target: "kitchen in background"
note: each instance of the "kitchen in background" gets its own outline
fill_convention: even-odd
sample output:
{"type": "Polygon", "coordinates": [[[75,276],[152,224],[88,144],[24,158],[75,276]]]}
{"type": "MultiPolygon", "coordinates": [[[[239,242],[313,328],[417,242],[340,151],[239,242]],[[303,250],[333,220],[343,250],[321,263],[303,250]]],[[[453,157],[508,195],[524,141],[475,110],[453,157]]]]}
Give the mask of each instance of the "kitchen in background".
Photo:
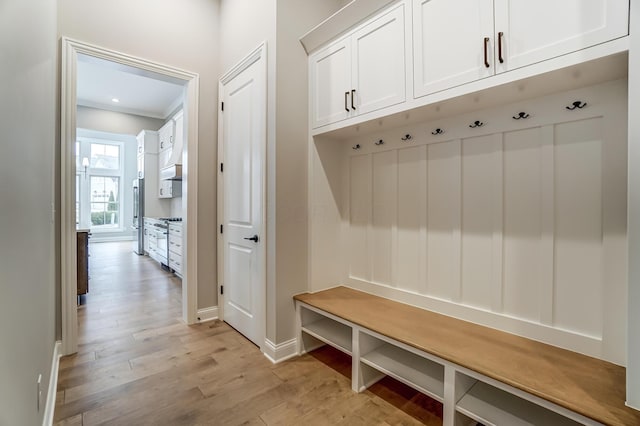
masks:
{"type": "MultiPolygon", "coordinates": [[[[91,245],[104,242],[133,241],[133,252],[149,255],[166,268],[172,267],[181,276],[182,254],[181,231],[173,234],[173,261],[169,262],[169,249],[163,257],[155,254],[160,252],[154,248],[149,252],[150,229],[155,231],[157,227],[145,229],[144,216],[157,220],[171,218],[177,221],[182,219],[182,187],[181,172],[184,131],[182,109],[184,86],[143,75],[138,70],[103,60],[81,56],[78,61],[76,171],[76,222],[78,231],[88,234],[91,245]]],[[[84,284],[78,293],[87,293],[91,287],[84,284]]],[[[169,238],[167,225],[163,231],[165,240],[169,238]]],[[[79,265],[83,260],[79,256],[79,265]]]]}

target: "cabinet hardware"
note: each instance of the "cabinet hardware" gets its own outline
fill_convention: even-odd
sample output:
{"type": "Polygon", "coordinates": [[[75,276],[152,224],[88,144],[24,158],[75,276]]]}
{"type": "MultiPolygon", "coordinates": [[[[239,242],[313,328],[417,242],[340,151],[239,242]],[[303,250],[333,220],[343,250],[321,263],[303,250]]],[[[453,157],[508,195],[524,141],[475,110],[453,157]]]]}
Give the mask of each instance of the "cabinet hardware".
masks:
{"type": "Polygon", "coordinates": [[[220,232],[222,235],[223,231],[223,226],[221,223],[220,228],[220,232]]]}
{"type": "Polygon", "coordinates": [[[488,47],[490,39],[489,37],[485,37],[484,40],[483,46],[484,50],[484,63],[486,68],[490,68],[490,64],[488,60],[488,47]]]}
{"type": "Polygon", "coordinates": [[[588,105],[586,104],[588,103],[580,101],[576,101],[572,103],[572,106],[566,106],[566,109],[569,110],[581,109],[588,105]]]}
{"type": "Polygon", "coordinates": [[[431,132],[432,135],[440,135],[444,133],[444,130],[440,129],[442,128],[438,128],[431,132]]]}
{"type": "Polygon", "coordinates": [[[220,294],[223,295],[224,293],[224,286],[220,286],[220,294]]]}
{"type": "Polygon", "coordinates": [[[410,134],[406,134],[405,136],[400,139],[403,141],[408,141],[412,139],[412,136],[410,134]]]}
{"type": "Polygon", "coordinates": [[[477,119],[473,124],[469,125],[470,128],[474,128],[481,127],[485,124],[477,119]]]}
{"type": "Polygon", "coordinates": [[[173,141],[173,135],[171,135],[170,138],[170,142],[172,145],[173,141]]]}
{"type": "Polygon", "coordinates": [[[384,142],[381,138],[380,140],[374,143],[375,145],[379,146],[384,144],[384,142]]]}
{"type": "Polygon", "coordinates": [[[351,148],[354,150],[359,150],[361,147],[361,145],[359,144],[357,144],[351,148]]]}
{"type": "Polygon", "coordinates": [[[164,147],[164,143],[162,140],[160,143],[160,148],[163,149],[164,147]]]}
{"type": "Polygon", "coordinates": [[[523,112],[519,112],[517,116],[513,116],[512,118],[516,120],[525,119],[529,118],[531,116],[527,113],[523,112]]]}
{"type": "Polygon", "coordinates": [[[224,102],[221,102],[221,111],[224,111],[224,102]]]}
{"type": "Polygon", "coordinates": [[[500,63],[504,63],[503,54],[503,38],[504,34],[503,32],[499,32],[498,35],[498,55],[499,61],[500,63]]]}
{"type": "Polygon", "coordinates": [[[220,172],[223,172],[224,170],[223,163],[220,163],[220,172]]]}
{"type": "Polygon", "coordinates": [[[344,103],[345,110],[348,112],[350,111],[348,107],[348,100],[349,92],[345,92],[344,103]]]}
{"type": "Polygon", "coordinates": [[[245,240],[254,241],[252,242],[256,243],[260,240],[259,239],[258,235],[254,235],[251,237],[246,237],[244,238],[245,240]]]}
{"type": "Polygon", "coordinates": [[[351,108],[354,110],[356,110],[356,108],[354,104],[354,96],[356,91],[357,90],[353,89],[351,91],[351,108]]]}

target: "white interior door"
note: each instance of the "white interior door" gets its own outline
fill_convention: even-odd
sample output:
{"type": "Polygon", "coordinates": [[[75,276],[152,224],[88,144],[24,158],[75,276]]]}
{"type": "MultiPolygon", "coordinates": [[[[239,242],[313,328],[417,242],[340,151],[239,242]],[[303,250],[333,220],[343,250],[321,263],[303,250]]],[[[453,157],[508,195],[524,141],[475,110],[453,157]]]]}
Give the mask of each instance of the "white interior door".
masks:
{"type": "Polygon", "coordinates": [[[266,124],[265,76],[264,57],[259,58],[226,82],[223,77],[221,94],[224,105],[222,115],[223,171],[223,186],[224,208],[223,213],[224,275],[223,310],[224,320],[259,346],[262,335],[265,280],[263,232],[263,191],[266,124]]]}

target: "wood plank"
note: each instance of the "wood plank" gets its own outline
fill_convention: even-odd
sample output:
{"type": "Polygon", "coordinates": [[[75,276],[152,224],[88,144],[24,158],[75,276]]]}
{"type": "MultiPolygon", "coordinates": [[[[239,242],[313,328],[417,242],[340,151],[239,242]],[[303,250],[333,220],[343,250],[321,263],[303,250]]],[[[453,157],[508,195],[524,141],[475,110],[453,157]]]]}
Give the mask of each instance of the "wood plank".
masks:
{"type": "Polygon", "coordinates": [[[306,293],[295,296],[294,299],[330,313],[346,320],[514,387],[605,424],[616,425],[640,425],[640,412],[625,406],[625,368],[597,359],[511,334],[471,323],[344,287],[336,287],[312,294],[306,293]]]}

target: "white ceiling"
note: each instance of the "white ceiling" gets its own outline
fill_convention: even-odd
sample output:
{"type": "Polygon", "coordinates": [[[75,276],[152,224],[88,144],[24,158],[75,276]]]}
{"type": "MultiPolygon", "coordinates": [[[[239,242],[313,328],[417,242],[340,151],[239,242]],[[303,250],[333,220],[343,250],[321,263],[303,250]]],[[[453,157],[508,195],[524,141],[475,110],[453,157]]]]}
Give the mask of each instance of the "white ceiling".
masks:
{"type": "Polygon", "coordinates": [[[150,117],[164,119],[182,103],[184,86],[172,82],[163,77],[138,69],[91,57],[80,55],[78,59],[77,98],[78,105],[134,114],[150,117]],[[120,99],[118,103],[113,102],[112,98],[120,99]]]}

